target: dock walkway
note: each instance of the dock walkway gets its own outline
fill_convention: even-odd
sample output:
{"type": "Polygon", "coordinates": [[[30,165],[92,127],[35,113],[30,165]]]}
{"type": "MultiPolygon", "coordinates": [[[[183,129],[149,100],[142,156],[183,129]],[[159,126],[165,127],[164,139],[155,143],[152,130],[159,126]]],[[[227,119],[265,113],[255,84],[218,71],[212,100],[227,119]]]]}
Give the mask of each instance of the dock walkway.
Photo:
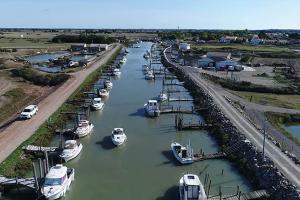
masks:
{"type": "Polygon", "coordinates": [[[220,195],[208,197],[208,200],[249,200],[258,199],[269,195],[268,194],[266,191],[267,190],[258,190],[256,191],[250,192],[242,194],[243,193],[239,193],[234,195],[220,195]]]}

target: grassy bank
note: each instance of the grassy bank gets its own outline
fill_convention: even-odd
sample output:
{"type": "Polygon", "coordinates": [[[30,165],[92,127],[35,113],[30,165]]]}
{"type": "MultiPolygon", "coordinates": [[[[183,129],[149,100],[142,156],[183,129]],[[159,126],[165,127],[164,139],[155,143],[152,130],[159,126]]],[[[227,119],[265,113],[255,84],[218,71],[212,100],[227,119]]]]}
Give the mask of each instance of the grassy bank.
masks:
{"type": "Polygon", "coordinates": [[[298,145],[300,145],[300,140],[293,135],[293,134],[286,130],[284,126],[290,124],[300,124],[300,115],[287,114],[281,113],[267,112],[266,115],[267,118],[270,123],[277,129],[287,137],[293,141],[298,145]]]}
{"type": "Polygon", "coordinates": [[[265,93],[245,92],[238,92],[234,91],[233,93],[251,102],[257,103],[257,104],[274,106],[286,108],[291,109],[300,109],[300,95],[285,95],[271,94],[265,93]]]}
{"type": "MultiPolygon", "coordinates": [[[[42,124],[39,128],[29,139],[24,142],[4,161],[0,165],[0,174],[7,176],[24,176],[26,172],[28,172],[31,168],[31,157],[29,156],[25,158],[20,159],[22,153],[22,146],[30,144],[43,145],[49,145],[52,139],[53,133],[55,129],[62,126],[69,118],[65,115],[60,115],[61,112],[71,111],[75,109],[71,104],[64,103],[56,112],[52,114],[48,121],[42,124]]],[[[106,68],[116,57],[122,48],[120,47],[111,57],[107,62],[94,72],[89,75],[85,80],[75,91],[69,98],[68,101],[82,99],[85,97],[82,92],[91,89],[92,85],[98,80],[102,72],[102,69],[106,68]]]]}
{"type": "Polygon", "coordinates": [[[0,122],[1,123],[7,119],[26,105],[30,102],[36,97],[31,95],[26,94],[22,88],[16,88],[6,92],[3,96],[6,98],[7,98],[7,103],[1,106],[0,111],[1,109],[0,122]]]}

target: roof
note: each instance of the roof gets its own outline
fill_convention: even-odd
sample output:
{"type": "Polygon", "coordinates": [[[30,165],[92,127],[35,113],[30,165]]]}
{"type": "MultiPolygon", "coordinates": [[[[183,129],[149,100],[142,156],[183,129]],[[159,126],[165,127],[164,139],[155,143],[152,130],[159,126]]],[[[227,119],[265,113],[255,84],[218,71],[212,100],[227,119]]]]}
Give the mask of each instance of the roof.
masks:
{"type": "Polygon", "coordinates": [[[215,57],[230,58],[231,57],[231,53],[227,52],[209,52],[205,55],[207,55],[207,57],[215,57]]]}
{"type": "Polygon", "coordinates": [[[30,105],[24,108],[25,109],[35,109],[33,108],[37,105],[30,105]]]}
{"type": "Polygon", "coordinates": [[[67,167],[57,164],[59,165],[57,165],[53,167],[51,167],[51,168],[46,176],[46,178],[62,178],[67,172],[67,167]]]}
{"type": "Polygon", "coordinates": [[[187,185],[192,185],[199,186],[201,183],[198,176],[193,174],[187,174],[183,176],[184,183],[187,185]]]}
{"type": "Polygon", "coordinates": [[[92,100],[97,101],[101,101],[101,98],[95,98],[92,100]]]}
{"type": "Polygon", "coordinates": [[[223,57],[212,56],[208,57],[215,62],[219,62],[227,60],[227,59],[223,57]]]}
{"type": "Polygon", "coordinates": [[[155,100],[148,100],[149,103],[157,103],[159,101],[155,100]]]}
{"type": "Polygon", "coordinates": [[[67,140],[66,139],[65,144],[77,144],[77,141],[75,140],[67,140]]]}
{"type": "Polygon", "coordinates": [[[73,43],[75,44],[71,44],[71,46],[86,46],[86,43],[73,43]]]}
{"type": "Polygon", "coordinates": [[[100,48],[100,44],[89,44],[88,47],[96,47],[100,48]]]}

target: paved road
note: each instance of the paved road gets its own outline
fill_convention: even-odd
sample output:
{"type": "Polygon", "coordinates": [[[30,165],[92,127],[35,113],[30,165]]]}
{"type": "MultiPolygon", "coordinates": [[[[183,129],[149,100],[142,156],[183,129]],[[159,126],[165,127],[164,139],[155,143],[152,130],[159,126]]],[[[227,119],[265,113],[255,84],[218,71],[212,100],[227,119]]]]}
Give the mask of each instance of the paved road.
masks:
{"type": "Polygon", "coordinates": [[[39,113],[30,120],[22,121],[17,121],[13,123],[3,130],[0,134],[0,148],[1,146],[0,155],[0,163],[6,159],[16,148],[33,135],[33,134],[53,113],[59,108],[90,74],[100,67],[102,64],[106,63],[113,54],[118,49],[116,47],[102,55],[93,63],[85,69],[72,74],[72,78],[68,80],[61,86],[51,94],[44,99],[38,104],[39,108],[39,113]]]}
{"type": "MultiPolygon", "coordinates": [[[[228,117],[231,121],[257,148],[262,151],[263,141],[263,135],[246,119],[230,104],[227,101],[221,94],[215,91],[213,86],[212,86],[205,80],[201,78],[198,73],[195,73],[194,69],[189,67],[183,67],[177,64],[173,63],[177,67],[184,71],[185,74],[194,80],[197,85],[205,90],[213,97],[214,101],[219,107],[228,117]]],[[[283,174],[293,183],[300,189],[300,168],[292,161],[272,143],[268,140],[266,140],[265,147],[265,154],[270,157],[283,174]]]]}

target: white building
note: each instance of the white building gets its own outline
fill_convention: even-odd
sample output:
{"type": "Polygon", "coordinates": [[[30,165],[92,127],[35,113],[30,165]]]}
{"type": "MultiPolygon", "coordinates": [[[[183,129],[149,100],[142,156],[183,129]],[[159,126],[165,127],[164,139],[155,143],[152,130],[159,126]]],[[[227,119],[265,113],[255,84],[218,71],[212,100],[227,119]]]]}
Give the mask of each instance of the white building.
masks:
{"type": "Polygon", "coordinates": [[[234,42],[238,39],[237,38],[236,36],[224,36],[220,38],[219,42],[222,43],[229,43],[234,42]]]}
{"type": "Polygon", "coordinates": [[[250,39],[250,44],[254,45],[258,45],[263,43],[265,41],[262,39],[260,39],[258,35],[253,35],[251,41],[250,39]]]}
{"type": "Polygon", "coordinates": [[[179,50],[185,52],[185,51],[189,51],[191,48],[190,44],[186,43],[180,43],[179,46],[179,50]]]}

